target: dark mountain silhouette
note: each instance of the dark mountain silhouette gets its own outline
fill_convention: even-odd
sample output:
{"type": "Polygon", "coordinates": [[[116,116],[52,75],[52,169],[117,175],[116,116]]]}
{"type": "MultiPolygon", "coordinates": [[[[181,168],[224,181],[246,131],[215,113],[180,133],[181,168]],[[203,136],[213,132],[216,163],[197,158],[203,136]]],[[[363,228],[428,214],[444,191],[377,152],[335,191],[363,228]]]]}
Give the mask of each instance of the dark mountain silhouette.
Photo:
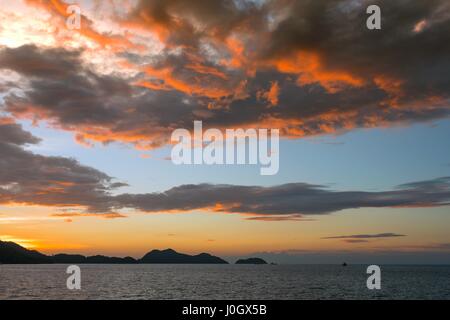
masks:
{"type": "Polygon", "coordinates": [[[249,258],[247,259],[238,259],[240,260],[236,261],[236,264],[266,264],[268,263],[264,260],[260,258],[249,258]]]}
{"type": "Polygon", "coordinates": [[[171,249],[161,250],[153,250],[145,255],[142,259],[139,260],[140,263],[160,263],[177,264],[181,263],[198,264],[227,264],[228,262],[218,257],[216,257],[206,253],[200,253],[202,254],[192,256],[190,255],[179,253],[171,249]]]}
{"type": "Polygon", "coordinates": [[[128,264],[137,263],[137,260],[131,257],[119,258],[121,257],[109,257],[100,255],[96,255],[96,256],[87,257],[87,263],[91,263],[95,264],[96,263],[115,264],[124,264],[124,263],[128,264]]]}
{"type": "Polygon", "coordinates": [[[58,263],[62,264],[71,263],[86,263],[86,257],[82,255],[72,254],[58,254],[53,256],[52,255],[52,259],[53,263],[58,263]]]}
{"type": "Polygon", "coordinates": [[[96,264],[119,264],[138,263],[134,258],[128,257],[123,258],[113,257],[101,256],[103,255],[89,256],[88,257],[81,255],[59,254],[51,256],[52,262],[55,263],[65,264],[70,263],[77,263],[81,264],[85,263],[96,264]]]}
{"type": "Polygon", "coordinates": [[[65,264],[130,264],[142,263],[193,264],[225,264],[229,263],[218,257],[205,253],[193,256],[185,254],[179,253],[171,249],[167,249],[162,251],[158,250],[153,250],[145,255],[142,259],[137,260],[131,257],[120,258],[118,257],[111,257],[99,255],[86,257],[86,256],[74,254],[57,254],[52,256],[48,256],[33,250],[29,250],[13,242],[8,242],[0,241],[0,264],[50,264],[54,263],[65,264]]]}
{"type": "Polygon", "coordinates": [[[52,263],[50,257],[33,250],[28,250],[17,244],[13,242],[8,242],[0,241],[0,263],[19,264],[25,264],[32,263],[36,264],[41,263],[52,263]]]}

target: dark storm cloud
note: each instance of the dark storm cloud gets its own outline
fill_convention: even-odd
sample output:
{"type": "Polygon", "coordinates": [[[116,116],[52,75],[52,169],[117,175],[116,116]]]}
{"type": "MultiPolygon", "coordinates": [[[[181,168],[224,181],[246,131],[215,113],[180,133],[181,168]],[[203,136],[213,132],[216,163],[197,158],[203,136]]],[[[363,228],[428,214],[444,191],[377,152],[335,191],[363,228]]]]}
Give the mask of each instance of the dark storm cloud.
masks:
{"type": "MultiPolygon", "coordinates": [[[[191,128],[193,120],[203,120],[205,127],[227,128],[246,127],[279,128],[284,136],[295,137],[333,133],[363,127],[380,127],[449,117],[450,79],[450,5],[445,0],[363,1],[340,0],[336,1],[315,0],[295,1],[233,1],[229,0],[197,1],[159,1],[141,0],[129,16],[118,22],[132,29],[135,25],[157,34],[165,47],[149,60],[148,53],[128,52],[122,46],[114,47],[114,41],[108,44],[117,56],[127,60],[141,72],[135,77],[126,79],[117,74],[99,75],[82,61],[82,51],[69,51],[62,48],[41,48],[31,45],[0,50],[0,69],[8,69],[19,73],[29,86],[19,94],[15,91],[6,94],[4,109],[16,117],[50,120],[55,127],[73,131],[80,143],[116,141],[133,144],[140,148],[153,148],[168,144],[171,131],[176,128],[191,128]],[[366,25],[366,6],[377,3],[382,9],[382,30],[367,30],[366,25]],[[268,92],[275,84],[277,89],[269,100],[268,92]]],[[[55,3],[48,3],[54,13],[55,3]]]]}
{"type": "Polygon", "coordinates": [[[0,52],[0,68],[13,70],[26,76],[63,79],[68,76],[77,71],[76,68],[79,67],[79,51],[69,51],[62,48],[56,48],[40,49],[34,45],[25,45],[18,48],[3,48],[0,52]]]}
{"type": "MultiPolygon", "coordinates": [[[[176,128],[191,128],[193,120],[204,120],[204,127],[278,127],[284,135],[298,137],[347,130],[445,118],[450,115],[448,102],[450,85],[447,75],[450,71],[450,43],[446,30],[450,29],[450,19],[445,1],[404,1],[401,6],[394,2],[377,2],[383,9],[383,30],[370,31],[365,28],[365,1],[269,1],[258,6],[242,2],[239,6],[233,1],[194,2],[188,5],[180,1],[157,2],[142,0],[129,19],[154,31],[158,26],[166,30],[169,44],[182,46],[180,54],[170,54],[170,46],[151,65],[141,64],[142,72],[134,79],[123,79],[114,75],[99,75],[84,65],[80,57],[81,52],[61,49],[40,49],[31,45],[0,51],[0,68],[13,70],[28,78],[30,88],[21,95],[9,94],[6,98],[6,110],[16,116],[50,120],[58,127],[76,132],[79,142],[97,141],[102,142],[117,141],[134,144],[142,148],[154,148],[168,143],[171,131],[176,128]],[[232,68],[213,61],[197,43],[214,39],[218,52],[228,52],[227,36],[234,30],[242,39],[243,52],[234,58],[243,60],[232,68]],[[276,105],[270,105],[264,95],[275,82],[278,87],[276,105]],[[427,21],[420,33],[413,30],[419,21],[427,21]],[[193,27],[195,32],[183,33],[193,27]],[[184,45],[185,40],[196,45],[184,45]],[[271,29],[268,21],[274,21],[271,29]]],[[[137,55],[118,52],[123,57],[137,55]]]]}
{"type": "Polygon", "coordinates": [[[26,77],[29,83],[30,89],[25,92],[23,96],[13,95],[6,98],[7,111],[17,115],[24,114],[35,114],[38,119],[40,115],[45,118],[55,120],[62,126],[89,124],[93,125],[106,124],[116,121],[121,116],[120,102],[128,96],[130,91],[129,85],[125,81],[111,77],[98,75],[83,67],[80,58],[81,52],[62,49],[41,49],[33,45],[27,45],[14,49],[5,48],[0,52],[0,68],[7,69],[17,72],[26,77]]]}
{"type": "Polygon", "coordinates": [[[107,194],[119,185],[115,184],[109,176],[95,169],[79,164],[76,160],[62,157],[49,157],[38,155],[24,149],[25,144],[35,144],[40,140],[22,129],[19,125],[11,123],[3,124],[0,120],[0,203],[17,203],[64,207],[69,206],[82,206],[89,210],[107,210],[112,203],[107,194]]]}
{"type": "Polygon", "coordinates": [[[0,118],[0,143],[13,144],[15,145],[34,144],[38,143],[40,140],[39,138],[35,137],[29,132],[23,130],[21,126],[11,121],[11,119],[5,118],[0,118]]]}
{"type": "MultiPolygon", "coordinates": [[[[332,71],[344,71],[370,82],[378,80],[388,81],[392,85],[399,81],[402,94],[399,103],[409,103],[430,95],[439,95],[449,98],[450,79],[446,76],[450,71],[450,39],[448,31],[450,27],[450,3],[442,0],[420,1],[415,0],[395,1],[382,0],[372,1],[342,1],[306,0],[304,1],[289,1],[290,12],[287,18],[281,21],[274,30],[261,53],[263,58],[282,58],[300,50],[316,52],[324,69],[332,71]],[[375,31],[369,30],[364,26],[368,16],[365,11],[368,5],[377,4],[382,10],[382,30],[375,31]],[[417,29],[417,25],[423,21],[424,29],[417,29]]],[[[285,2],[275,2],[271,2],[277,10],[285,10],[285,2]]]]}
{"type": "Polygon", "coordinates": [[[256,102],[252,94],[248,100],[234,101],[227,110],[216,112],[226,114],[209,120],[223,121],[228,125],[233,125],[233,120],[252,123],[265,118],[272,118],[285,120],[280,129],[289,135],[289,123],[298,119],[301,123],[293,126],[302,131],[297,135],[308,135],[358,127],[386,126],[398,123],[433,120],[449,116],[450,79],[445,75],[450,74],[450,38],[447,31],[450,27],[450,6],[447,1],[342,1],[309,0],[303,1],[271,1],[267,5],[272,16],[284,15],[272,32],[266,32],[254,60],[265,62],[265,67],[258,70],[267,70],[273,62],[283,74],[278,73],[257,72],[255,78],[249,80],[249,91],[253,92],[258,89],[250,86],[257,83],[260,88],[271,81],[278,81],[281,87],[278,107],[269,109],[256,102]],[[378,4],[382,9],[382,31],[370,31],[365,26],[367,15],[364,10],[370,4],[378,4]],[[300,86],[289,78],[306,75],[310,78],[300,86]],[[422,20],[425,26],[422,30],[414,30],[422,20]],[[352,84],[348,77],[358,80],[359,84],[352,84]],[[333,90],[325,90],[329,86],[338,88],[333,90]],[[303,54],[297,61],[297,54],[303,54]]]}
{"type": "Polygon", "coordinates": [[[89,139],[102,142],[118,141],[137,144],[143,140],[145,144],[157,146],[168,143],[167,139],[177,122],[185,122],[191,125],[194,118],[192,111],[198,104],[190,105],[191,98],[177,91],[153,91],[130,85],[126,80],[113,76],[99,75],[83,65],[79,52],[69,51],[62,49],[41,49],[33,45],[11,49],[3,49],[0,53],[0,68],[15,71],[26,77],[29,88],[20,94],[12,93],[5,97],[5,110],[17,117],[31,118],[36,121],[48,120],[56,127],[76,132],[82,143],[87,135],[89,139]]]}
{"type": "Polygon", "coordinates": [[[129,20],[143,25],[150,29],[156,30],[160,37],[170,44],[176,45],[193,46],[197,46],[201,37],[214,37],[222,39],[237,28],[241,28],[250,27],[254,28],[262,24],[261,18],[262,14],[261,8],[249,1],[215,0],[195,0],[187,2],[182,0],[170,0],[166,1],[148,0],[140,0],[138,5],[128,18],[129,20]]]}
{"type": "Polygon", "coordinates": [[[353,240],[362,239],[385,238],[402,237],[407,236],[402,234],[388,233],[380,233],[378,234],[365,234],[347,235],[337,236],[325,237],[321,238],[324,239],[355,239],[353,240]]]}
{"type": "Polygon", "coordinates": [[[120,207],[129,207],[148,212],[179,211],[188,211],[202,209],[208,209],[220,212],[266,215],[312,215],[327,214],[341,210],[372,207],[373,208],[438,206],[447,205],[450,198],[450,178],[443,178],[419,183],[432,186],[431,190],[413,186],[397,190],[380,192],[344,191],[333,191],[322,186],[303,183],[294,183],[271,187],[203,184],[193,185],[184,185],[170,189],[162,193],[144,194],[137,195],[125,194],[117,196],[115,200],[120,207]],[[437,184],[440,188],[433,188],[437,184]]]}

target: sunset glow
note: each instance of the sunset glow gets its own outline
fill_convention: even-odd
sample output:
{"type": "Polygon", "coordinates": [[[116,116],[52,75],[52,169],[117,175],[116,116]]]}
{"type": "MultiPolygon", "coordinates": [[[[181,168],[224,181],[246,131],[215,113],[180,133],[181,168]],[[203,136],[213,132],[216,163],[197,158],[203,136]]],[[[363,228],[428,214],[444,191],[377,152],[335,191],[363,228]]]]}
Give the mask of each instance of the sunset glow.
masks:
{"type": "Polygon", "coordinates": [[[367,30],[365,23],[367,1],[273,1],[267,0],[207,1],[174,1],[128,0],[122,1],[0,0],[0,241],[12,241],[24,247],[46,253],[74,253],[140,257],[151,249],[173,248],[186,253],[209,252],[231,257],[260,253],[271,254],[294,263],[315,254],[332,258],[339,254],[383,256],[384,261],[400,256],[411,256],[420,263],[447,259],[450,252],[450,139],[450,62],[450,17],[446,0],[419,4],[412,0],[408,18],[389,1],[384,1],[386,16],[378,33],[367,30]],[[203,122],[203,129],[278,129],[280,133],[279,170],[272,176],[260,175],[259,165],[176,165],[171,160],[172,132],[179,128],[191,131],[195,120],[203,122]],[[80,28],[68,28],[68,19],[76,18],[69,6],[80,8],[80,28]]]}

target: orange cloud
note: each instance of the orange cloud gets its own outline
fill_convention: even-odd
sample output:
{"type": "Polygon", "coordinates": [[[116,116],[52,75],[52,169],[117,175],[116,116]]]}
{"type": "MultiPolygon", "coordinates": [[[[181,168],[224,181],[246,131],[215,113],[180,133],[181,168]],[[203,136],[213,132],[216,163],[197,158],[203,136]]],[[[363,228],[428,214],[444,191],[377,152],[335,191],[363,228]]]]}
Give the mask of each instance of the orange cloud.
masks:
{"type": "Polygon", "coordinates": [[[374,83],[381,89],[388,93],[389,99],[385,103],[391,107],[399,107],[401,106],[399,101],[404,95],[402,87],[404,83],[404,81],[387,76],[383,75],[379,75],[374,77],[374,83]]]}
{"type": "MultiPolygon", "coordinates": [[[[107,79],[94,88],[87,97],[78,100],[68,87],[61,90],[61,105],[55,106],[48,102],[48,95],[54,95],[54,87],[40,86],[40,90],[48,88],[45,101],[49,106],[24,102],[9,112],[15,116],[34,120],[47,119],[57,128],[74,132],[77,143],[90,148],[94,142],[105,143],[116,141],[132,144],[142,150],[156,148],[168,143],[171,129],[167,126],[185,125],[184,119],[197,118],[210,121],[216,128],[235,127],[280,128],[282,134],[288,138],[320,134],[330,134],[359,127],[369,127],[394,125],[433,117],[437,118],[448,113],[448,98],[445,92],[445,83],[435,70],[441,70],[428,59],[423,59],[425,67],[420,64],[390,72],[393,65],[390,57],[405,56],[400,47],[386,48],[391,54],[384,55],[379,69],[367,62],[373,57],[363,48],[356,53],[340,38],[331,41],[326,34],[317,42],[311,44],[293,35],[305,33],[304,38],[309,40],[311,30],[305,30],[296,24],[288,25],[297,15],[307,23],[311,16],[303,16],[310,4],[300,4],[296,12],[294,3],[276,5],[286,11],[286,18],[271,30],[267,24],[266,15],[271,10],[278,10],[269,5],[258,8],[230,8],[230,17],[223,17],[221,3],[215,2],[204,10],[197,9],[198,3],[188,4],[182,1],[158,2],[138,1],[131,14],[115,25],[137,30],[124,30],[124,37],[97,32],[94,22],[83,16],[80,34],[117,54],[117,68],[133,71],[138,75],[124,79],[107,79]],[[133,46],[127,32],[137,31],[133,36],[139,36],[142,30],[157,33],[164,48],[154,54],[129,57],[123,53],[133,46]],[[134,98],[145,92],[159,91],[158,96],[169,95],[178,90],[179,101],[171,100],[180,107],[158,109],[149,115],[134,105],[134,98]],[[103,102],[118,91],[114,88],[102,91],[113,80],[119,80],[133,87],[131,91],[103,102]],[[95,116],[83,115],[81,120],[73,116],[78,110],[68,113],[67,103],[79,106],[81,115],[89,107],[95,116]],[[428,78],[434,81],[415,94],[421,83],[429,83],[428,78]],[[264,25],[252,24],[259,16],[263,17],[264,25]],[[288,90],[293,82],[302,88],[288,90]],[[182,119],[176,117],[181,113],[186,116],[182,119]],[[335,54],[337,49],[343,49],[341,54],[335,54]],[[326,90],[314,90],[319,85],[326,90]],[[301,108],[302,103],[308,103],[307,108],[301,108]],[[98,99],[90,98],[98,94],[98,99]]],[[[18,65],[15,71],[21,73],[21,68],[44,79],[47,72],[60,75],[58,87],[70,82],[72,76],[92,74],[80,92],[87,91],[100,75],[91,73],[90,66],[80,65],[80,74],[60,71],[50,63],[40,71],[37,64],[47,60],[42,59],[37,62],[22,59],[29,66],[18,65]]],[[[26,0],[52,13],[62,28],[67,12],[68,4],[61,0],[26,0]]],[[[315,9],[337,14],[332,5],[315,9]]],[[[420,25],[422,35],[435,25],[430,22],[429,26],[420,25]]],[[[359,33],[348,34],[348,39],[358,39],[359,33]]],[[[150,98],[145,103],[160,103],[150,98]]],[[[38,91],[33,97],[44,97],[38,91]]],[[[31,87],[25,95],[34,91],[31,87]]],[[[418,60],[421,51],[417,49],[418,60]]]]}
{"type": "MultiPolygon", "coordinates": [[[[168,88],[177,90],[190,95],[197,95],[212,98],[221,98],[232,94],[232,90],[216,86],[207,79],[199,75],[195,76],[187,81],[182,80],[175,76],[173,68],[169,67],[156,68],[148,66],[144,69],[147,75],[154,77],[163,81],[162,86],[154,85],[150,81],[139,82],[136,84],[155,89],[167,90],[168,88]]],[[[203,73],[205,73],[204,71],[210,69],[201,66],[203,73]]]]}
{"type": "Polygon", "coordinates": [[[169,143],[170,141],[170,128],[165,128],[156,125],[148,127],[143,127],[129,128],[123,131],[115,131],[113,127],[103,126],[105,127],[93,127],[81,126],[76,128],[70,127],[60,127],[60,129],[77,132],[77,137],[76,142],[77,142],[84,146],[91,146],[93,142],[104,144],[108,144],[112,142],[117,141],[124,143],[128,143],[135,146],[134,147],[138,150],[144,151],[158,148],[169,143]]]}
{"type": "Polygon", "coordinates": [[[199,62],[196,63],[188,64],[185,67],[194,71],[198,73],[209,75],[212,75],[220,78],[226,80],[228,79],[227,75],[216,68],[204,65],[203,65],[199,62]]]}
{"type": "Polygon", "coordinates": [[[274,81],[275,82],[272,82],[270,87],[268,91],[264,92],[265,91],[261,91],[257,92],[257,98],[260,99],[264,99],[268,101],[271,105],[272,106],[274,106],[278,105],[279,100],[278,100],[280,89],[278,82],[274,81]]]}
{"type": "MultiPolygon", "coordinates": [[[[119,213],[112,212],[110,213],[59,213],[53,214],[50,216],[55,217],[67,218],[78,217],[96,217],[106,219],[108,219],[127,218],[128,217],[124,215],[119,213]]],[[[72,222],[72,220],[71,219],[67,219],[67,220],[71,220],[70,222],[72,222]]]]}
{"type": "Polygon", "coordinates": [[[133,29],[137,31],[149,31],[156,35],[159,41],[168,45],[167,40],[170,34],[170,30],[166,24],[161,22],[154,18],[146,12],[140,11],[133,17],[131,19],[119,21],[120,25],[125,28],[133,29]]]}
{"type": "Polygon", "coordinates": [[[303,51],[298,51],[293,54],[270,61],[280,73],[289,73],[298,75],[297,82],[300,86],[318,83],[331,93],[337,92],[345,86],[352,86],[359,87],[364,85],[364,81],[358,77],[348,72],[339,70],[328,70],[324,67],[319,54],[313,52],[303,51]]]}

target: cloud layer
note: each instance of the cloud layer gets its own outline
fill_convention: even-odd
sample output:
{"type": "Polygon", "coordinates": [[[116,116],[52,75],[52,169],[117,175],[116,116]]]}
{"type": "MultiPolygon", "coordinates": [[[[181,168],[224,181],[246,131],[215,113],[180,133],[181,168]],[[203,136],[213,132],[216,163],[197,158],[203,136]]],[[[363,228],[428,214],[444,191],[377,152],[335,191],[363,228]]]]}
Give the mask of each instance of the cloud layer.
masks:
{"type": "Polygon", "coordinates": [[[26,145],[38,143],[39,139],[24,131],[15,121],[23,119],[47,122],[55,128],[72,132],[76,140],[83,145],[117,142],[130,144],[142,150],[165,146],[175,128],[192,128],[193,120],[202,120],[204,127],[227,128],[245,127],[264,128],[279,128],[285,137],[301,137],[320,134],[329,134],[362,127],[382,127],[449,117],[450,69],[450,7],[446,0],[375,1],[383,11],[382,31],[368,31],[365,26],[367,1],[342,0],[338,1],[310,0],[251,1],[211,0],[125,1],[119,6],[112,2],[90,5],[80,2],[83,15],[81,30],[66,30],[67,4],[62,1],[27,0],[2,6],[0,13],[5,22],[0,29],[0,203],[17,203],[80,208],[84,215],[94,213],[110,214],[125,208],[148,212],[183,212],[202,210],[253,215],[247,219],[269,221],[304,220],[303,216],[327,214],[348,209],[371,207],[418,207],[447,205],[450,197],[449,177],[404,185],[392,190],[374,192],[329,190],[325,186],[297,183],[269,187],[203,184],[178,186],[160,193],[111,195],[122,185],[105,173],[67,158],[41,156],[26,150],[26,145]],[[34,21],[30,9],[40,14],[42,26],[34,21]]]}
{"type": "MultiPolygon", "coordinates": [[[[304,183],[293,183],[269,187],[253,186],[210,184],[182,185],[159,193],[113,195],[112,192],[125,185],[97,169],[82,165],[73,159],[61,157],[51,157],[35,154],[25,149],[25,145],[38,143],[39,139],[24,130],[10,118],[0,118],[0,149],[2,156],[0,160],[0,204],[21,204],[51,206],[62,208],[75,208],[76,212],[63,213],[61,216],[98,213],[100,217],[122,217],[118,210],[129,209],[145,212],[188,212],[196,210],[253,215],[248,219],[265,221],[304,220],[303,215],[323,215],[343,210],[360,208],[417,207],[443,206],[449,204],[450,196],[450,177],[406,184],[399,186],[394,190],[375,192],[330,190],[324,186],[304,183]]],[[[364,235],[344,236],[340,238],[361,238],[398,236],[393,234],[380,234],[378,235],[364,235]]]]}
{"type": "Polygon", "coordinates": [[[391,233],[381,233],[377,234],[364,234],[350,235],[334,236],[321,238],[324,239],[364,239],[383,238],[398,237],[402,237],[406,235],[391,233]]]}
{"type": "Polygon", "coordinates": [[[407,235],[392,233],[380,233],[378,234],[365,234],[345,235],[325,237],[321,238],[323,239],[341,239],[345,242],[350,243],[362,243],[369,242],[369,240],[374,239],[396,238],[397,237],[404,237],[407,235]]]}
{"type": "Polygon", "coordinates": [[[86,145],[116,141],[132,144],[145,150],[168,144],[171,131],[176,128],[191,128],[193,120],[203,120],[205,127],[263,127],[280,128],[283,136],[294,137],[331,133],[363,127],[385,126],[444,118],[449,116],[450,68],[450,44],[447,31],[450,27],[449,3],[443,0],[422,1],[408,0],[400,3],[389,1],[371,1],[382,8],[383,16],[382,30],[370,31],[365,26],[367,1],[311,1],[233,1],[229,0],[165,1],[140,0],[134,5],[128,1],[121,6],[101,4],[106,16],[101,20],[96,13],[100,4],[93,8],[80,2],[83,15],[82,28],[71,32],[64,30],[67,4],[57,0],[51,2],[28,0],[28,5],[49,15],[48,23],[58,27],[45,36],[53,37],[53,45],[42,47],[32,41],[23,46],[5,47],[0,50],[0,70],[16,73],[15,90],[5,92],[4,109],[15,117],[50,121],[55,127],[74,132],[77,141],[86,145]]]}
{"type": "Polygon", "coordinates": [[[345,191],[333,191],[323,186],[304,183],[293,183],[269,187],[229,185],[213,185],[209,184],[185,185],[173,188],[161,193],[133,195],[129,194],[118,195],[115,199],[119,206],[131,207],[147,212],[174,211],[188,211],[205,209],[217,212],[248,214],[252,214],[264,217],[279,217],[297,219],[303,215],[322,215],[348,209],[364,208],[411,207],[422,207],[448,205],[450,197],[450,178],[446,177],[429,181],[419,182],[409,185],[401,186],[395,190],[379,192],[345,191]]]}
{"type": "Polygon", "coordinates": [[[87,210],[102,211],[109,210],[109,203],[108,192],[123,184],[113,182],[111,177],[93,168],[81,165],[76,160],[62,157],[49,157],[38,155],[24,149],[25,145],[37,143],[38,139],[22,129],[20,125],[16,124],[9,118],[0,118],[0,204],[23,204],[62,207],[83,207],[87,210]]]}

